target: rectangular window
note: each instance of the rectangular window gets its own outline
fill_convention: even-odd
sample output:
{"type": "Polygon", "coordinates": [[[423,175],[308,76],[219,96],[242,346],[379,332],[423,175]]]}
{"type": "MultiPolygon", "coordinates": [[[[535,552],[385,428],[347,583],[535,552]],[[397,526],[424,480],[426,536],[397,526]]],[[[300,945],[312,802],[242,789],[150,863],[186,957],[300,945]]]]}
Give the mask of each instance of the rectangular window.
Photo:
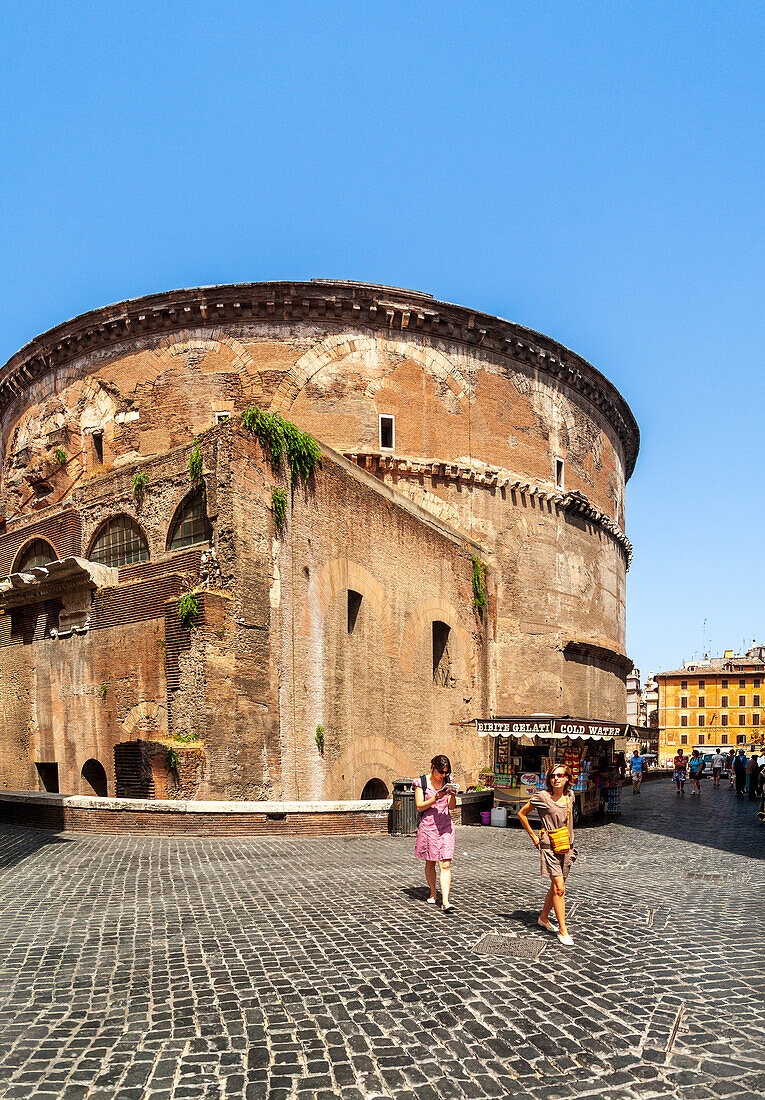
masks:
{"type": "Polygon", "coordinates": [[[448,625],[440,621],[433,621],[432,632],[433,682],[441,686],[450,686],[451,674],[448,644],[450,629],[448,625]]]}
{"type": "Polygon", "coordinates": [[[58,766],[57,762],[50,762],[48,763],[37,763],[36,767],[42,790],[51,793],[59,793],[59,785],[58,766]]]}
{"type": "Polygon", "coordinates": [[[93,432],[92,435],[93,449],[94,459],[97,464],[103,464],[103,432],[93,432]]]}
{"type": "Polygon", "coordinates": [[[746,742],[746,735],[738,735],[737,738],[737,743],[740,744],[745,744],[746,742]]]}
{"type": "Polygon", "coordinates": [[[721,707],[726,708],[728,707],[728,696],[724,694],[721,698],[721,707]]]}
{"type": "Polygon", "coordinates": [[[680,744],[683,745],[687,745],[688,743],[688,737],[686,734],[682,734],[680,738],[680,744]]]}
{"type": "Polygon", "coordinates": [[[728,715],[724,713],[721,717],[721,725],[724,727],[728,725],[728,715]]]}
{"type": "Polygon", "coordinates": [[[727,679],[723,679],[721,683],[722,690],[723,689],[727,689],[728,687],[728,681],[727,679]]]}
{"type": "Polygon", "coordinates": [[[753,681],[753,686],[755,689],[759,689],[761,685],[760,683],[760,679],[756,677],[753,681]]]}
{"type": "Polygon", "coordinates": [[[703,734],[699,734],[697,739],[699,745],[704,745],[705,743],[705,735],[703,734]]]}
{"type": "Polygon", "coordinates": [[[741,714],[740,716],[739,714],[739,726],[745,726],[746,722],[745,721],[745,715],[741,714]]]}
{"type": "Polygon", "coordinates": [[[723,744],[727,744],[728,742],[728,735],[726,734],[722,734],[720,740],[722,745],[723,744]]]}
{"type": "Polygon", "coordinates": [[[353,634],[355,629],[356,624],[362,601],[362,595],[355,591],[349,589],[347,595],[347,630],[348,634],[353,634]]]}
{"type": "Polygon", "coordinates": [[[698,726],[700,727],[704,727],[705,725],[705,716],[703,715],[699,715],[698,718],[698,726]]]}
{"type": "Polygon", "coordinates": [[[687,691],[688,681],[686,680],[682,680],[681,683],[681,690],[685,691],[686,689],[687,691]]]}
{"type": "Polygon", "coordinates": [[[379,415],[379,444],[381,450],[393,450],[395,446],[395,430],[394,417],[389,415],[379,415]]]}
{"type": "Polygon", "coordinates": [[[759,707],[760,705],[760,695],[758,694],[754,694],[753,697],[753,706],[755,707],[759,707]]]}
{"type": "Polygon", "coordinates": [[[681,717],[681,726],[683,727],[687,727],[688,723],[688,716],[684,715],[682,716],[681,717]]]}
{"type": "Polygon", "coordinates": [[[688,703],[687,698],[688,697],[685,696],[681,697],[681,708],[687,709],[688,703]]]}
{"type": "Polygon", "coordinates": [[[760,717],[759,713],[752,713],[752,726],[759,726],[760,722],[760,717]]]}
{"type": "Polygon", "coordinates": [[[699,680],[698,685],[699,690],[702,691],[705,689],[705,680],[699,680]]]}
{"type": "Polygon", "coordinates": [[[698,706],[701,707],[705,707],[705,696],[699,696],[698,702],[698,706]]]}
{"type": "Polygon", "coordinates": [[[738,703],[739,707],[745,707],[746,703],[745,696],[739,696],[739,701],[738,703]]]}
{"type": "Polygon", "coordinates": [[[230,412],[226,411],[216,411],[214,415],[215,415],[215,421],[216,425],[221,423],[231,418],[230,412]]]}
{"type": "Polygon", "coordinates": [[[740,678],[739,681],[739,688],[745,688],[746,684],[745,678],[740,678]]]}
{"type": "Polygon", "coordinates": [[[563,490],[564,488],[564,469],[565,465],[563,459],[557,458],[555,460],[555,480],[556,488],[563,490]]]}

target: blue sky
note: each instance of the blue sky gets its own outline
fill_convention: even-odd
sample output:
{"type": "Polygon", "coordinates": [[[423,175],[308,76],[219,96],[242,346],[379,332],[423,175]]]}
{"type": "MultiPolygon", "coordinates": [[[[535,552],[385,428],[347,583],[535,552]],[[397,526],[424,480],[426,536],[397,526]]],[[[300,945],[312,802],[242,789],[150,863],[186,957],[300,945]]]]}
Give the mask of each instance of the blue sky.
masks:
{"type": "Polygon", "coordinates": [[[0,362],[36,334],[73,315],[112,301],[181,286],[281,278],[333,277],[401,285],[507,317],[553,336],[595,363],[628,399],[642,430],[642,451],[627,496],[627,528],[636,550],[628,581],[628,651],[643,672],[676,666],[685,657],[764,640],[763,383],[765,4],[737,2],[390,3],[211,3],[5,2],[0,33],[3,103],[0,119],[0,362]]]}

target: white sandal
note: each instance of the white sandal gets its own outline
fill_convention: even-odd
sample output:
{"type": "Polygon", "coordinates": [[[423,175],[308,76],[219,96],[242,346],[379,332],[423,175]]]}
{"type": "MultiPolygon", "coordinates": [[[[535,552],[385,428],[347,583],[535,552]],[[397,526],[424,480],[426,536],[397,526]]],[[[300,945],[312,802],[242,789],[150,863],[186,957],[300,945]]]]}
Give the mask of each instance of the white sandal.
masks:
{"type": "Polygon", "coordinates": [[[437,897],[429,897],[426,899],[426,903],[435,905],[437,901],[437,897]]]}
{"type": "Polygon", "coordinates": [[[558,929],[555,924],[554,926],[549,918],[548,921],[544,922],[540,916],[537,921],[538,925],[548,931],[552,933],[557,933],[558,929]]]}
{"type": "Polygon", "coordinates": [[[565,946],[574,946],[574,941],[572,937],[568,934],[562,935],[559,931],[557,934],[557,938],[560,943],[565,946]]]}

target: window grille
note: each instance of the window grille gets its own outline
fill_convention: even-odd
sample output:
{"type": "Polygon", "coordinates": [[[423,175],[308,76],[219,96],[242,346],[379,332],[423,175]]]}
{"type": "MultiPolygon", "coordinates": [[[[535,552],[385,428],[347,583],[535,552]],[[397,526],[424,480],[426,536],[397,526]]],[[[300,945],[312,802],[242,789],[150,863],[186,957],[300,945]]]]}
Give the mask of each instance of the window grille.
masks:
{"type": "Polygon", "coordinates": [[[174,522],[169,539],[168,546],[169,550],[176,550],[188,546],[201,543],[209,543],[212,538],[212,529],[206,514],[201,490],[197,491],[184,503],[174,522]]]}
{"type": "Polygon", "coordinates": [[[34,539],[27,547],[14,571],[21,572],[45,565],[53,561],[57,560],[57,555],[49,543],[42,539],[34,539]]]}
{"type": "Polygon", "coordinates": [[[149,552],[147,543],[137,524],[127,516],[117,516],[104,527],[93,546],[90,555],[91,561],[112,567],[116,567],[149,560],[149,552]]]}

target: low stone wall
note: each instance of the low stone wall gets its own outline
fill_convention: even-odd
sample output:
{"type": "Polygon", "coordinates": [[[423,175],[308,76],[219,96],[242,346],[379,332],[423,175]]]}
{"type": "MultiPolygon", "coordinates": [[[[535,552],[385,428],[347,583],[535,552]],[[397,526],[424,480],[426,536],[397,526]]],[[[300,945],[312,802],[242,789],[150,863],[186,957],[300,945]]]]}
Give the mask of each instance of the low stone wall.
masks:
{"type": "MultiPolygon", "coordinates": [[[[391,799],[329,802],[213,802],[73,796],[46,793],[1,791],[0,796],[0,822],[61,832],[130,833],[168,836],[303,835],[389,835],[391,799]]],[[[455,824],[477,824],[481,810],[491,807],[492,792],[461,793],[454,816],[455,824]]]]}
{"type": "Polygon", "coordinates": [[[128,833],[169,836],[302,835],[388,835],[391,799],[335,802],[199,802],[160,800],[121,799],[5,791],[0,793],[0,822],[61,832],[128,833]]]}

